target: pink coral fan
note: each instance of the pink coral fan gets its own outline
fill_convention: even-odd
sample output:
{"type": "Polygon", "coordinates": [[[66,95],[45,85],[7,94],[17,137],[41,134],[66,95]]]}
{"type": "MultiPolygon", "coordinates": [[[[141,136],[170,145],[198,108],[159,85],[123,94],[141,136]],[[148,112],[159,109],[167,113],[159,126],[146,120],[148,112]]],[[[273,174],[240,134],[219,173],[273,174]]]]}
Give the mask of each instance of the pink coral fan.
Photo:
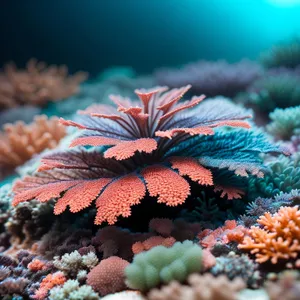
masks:
{"type": "Polygon", "coordinates": [[[88,273],[87,278],[87,284],[91,286],[96,291],[100,293],[100,295],[104,296],[108,294],[115,293],[127,289],[124,280],[124,272],[125,268],[129,265],[129,262],[120,258],[121,257],[113,256],[103,260],[94,268],[88,273]]]}
{"type": "Polygon", "coordinates": [[[245,110],[225,101],[210,101],[202,103],[204,96],[195,97],[187,101],[179,101],[191,86],[187,86],[169,91],[164,86],[148,90],[136,90],[139,102],[117,96],[111,97],[117,106],[99,105],[93,106],[82,112],[82,117],[78,122],[62,120],[63,124],[85,131],[73,141],[70,146],[106,146],[89,150],[82,148],[66,151],[52,153],[44,157],[38,172],[14,183],[15,198],[12,205],[34,199],[44,202],[57,198],[53,213],[60,214],[69,206],[72,213],[78,212],[89,206],[95,200],[97,209],[95,224],[114,224],[119,216],[126,217],[131,216],[131,206],[139,204],[146,195],[157,198],[157,202],[170,206],[176,206],[184,203],[191,192],[189,180],[195,182],[201,186],[217,186],[219,190],[224,188],[223,196],[227,196],[226,190],[230,187],[230,194],[238,197],[242,192],[233,181],[227,180],[231,176],[247,176],[251,174],[261,177],[263,167],[259,152],[281,152],[279,148],[269,144],[263,135],[244,130],[225,132],[221,131],[215,132],[216,128],[226,126],[248,129],[250,125],[244,120],[251,116],[245,110]]]}

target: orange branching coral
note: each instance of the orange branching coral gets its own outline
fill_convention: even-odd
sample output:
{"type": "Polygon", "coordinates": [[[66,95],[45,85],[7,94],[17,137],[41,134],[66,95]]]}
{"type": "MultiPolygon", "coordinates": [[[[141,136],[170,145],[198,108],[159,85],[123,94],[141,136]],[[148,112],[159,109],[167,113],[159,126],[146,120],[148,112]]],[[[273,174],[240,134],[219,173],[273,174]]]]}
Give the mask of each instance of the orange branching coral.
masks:
{"type": "Polygon", "coordinates": [[[134,254],[137,254],[141,252],[149,250],[154,247],[157,246],[161,245],[165,247],[171,247],[176,241],[173,237],[163,238],[165,237],[157,236],[153,236],[142,242],[137,242],[132,245],[132,250],[134,254]]]}
{"type": "Polygon", "coordinates": [[[97,209],[95,224],[106,222],[113,225],[119,216],[130,217],[132,205],[138,205],[146,195],[157,198],[158,202],[170,206],[176,206],[184,203],[190,194],[190,180],[207,187],[218,186],[223,191],[222,195],[229,199],[240,198],[241,191],[231,186],[241,186],[238,181],[240,176],[257,175],[262,166],[259,152],[282,152],[278,148],[269,144],[263,136],[242,130],[227,133],[214,131],[217,127],[226,126],[249,128],[250,126],[245,120],[251,116],[243,109],[223,100],[202,102],[205,97],[202,95],[187,101],[180,100],[189,89],[190,85],[168,91],[167,87],[159,87],[148,90],[136,90],[138,101],[118,96],[110,96],[116,107],[105,105],[95,105],[82,112],[77,122],[60,119],[62,124],[75,127],[84,131],[69,146],[95,146],[94,150],[87,150],[83,147],[66,151],[52,153],[45,156],[38,172],[17,182],[14,187],[15,197],[13,204],[35,199],[43,202],[57,197],[54,213],[62,213],[69,205],[71,212],[78,212],[95,201],[97,209]],[[228,180],[234,176],[236,180],[228,180]]]}
{"type": "Polygon", "coordinates": [[[66,278],[62,272],[55,272],[57,273],[49,274],[42,280],[39,289],[37,289],[35,293],[32,297],[33,299],[40,300],[46,299],[46,298],[48,294],[49,290],[58,285],[61,285],[65,283],[66,282],[66,278]]]}
{"type": "Polygon", "coordinates": [[[13,168],[24,163],[28,160],[35,154],[39,153],[46,149],[51,149],[56,147],[59,142],[66,134],[66,129],[59,122],[58,118],[54,117],[49,119],[45,116],[37,116],[32,124],[27,125],[22,122],[18,122],[14,124],[7,124],[4,129],[5,131],[0,137],[0,168],[13,168]]]}
{"type": "Polygon", "coordinates": [[[37,271],[45,269],[46,265],[45,262],[42,261],[38,259],[35,259],[33,260],[29,263],[27,267],[28,267],[28,269],[34,272],[38,272],[37,271]]]}
{"type": "Polygon", "coordinates": [[[245,236],[242,242],[239,246],[240,249],[250,250],[252,254],[255,254],[257,263],[264,263],[270,260],[274,265],[280,260],[296,259],[300,252],[300,211],[297,206],[293,207],[281,207],[278,212],[272,215],[270,213],[266,213],[258,219],[258,223],[264,226],[263,229],[258,227],[252,226],[249,232],[249,236],[245,236]]]}
{"type": "Polygon", "coordinates": [[[225,225],[214,230],[206,229],[198,234],[198,237],[200,241],[201,246],[202,246],[209,249],[213,248],[215,244],[219,242],[225,244],[229,243],[230,242],[237,242],[237,243],[241,242],[248,231],[249,230],[241,225],[237,225],[237,222],[234,220],[226,220],[225,225]]]}
{"type": "Polygon", "coordinates": [[[6,66],[3,73],[0,76],[0,110],[6,108],[27,104],[28,105],[42,106],[49,101],[57,101],[68,97],[76,93],[77,93],[79,84],[86,79],[87,74],[83,72],[79,72],[72,76],[69,76],[66,66],[51,66],[47,67],[45,63],[37,61],[33,59],[29,61],[25,70],[17,69],[12,63],[6,66]]]}

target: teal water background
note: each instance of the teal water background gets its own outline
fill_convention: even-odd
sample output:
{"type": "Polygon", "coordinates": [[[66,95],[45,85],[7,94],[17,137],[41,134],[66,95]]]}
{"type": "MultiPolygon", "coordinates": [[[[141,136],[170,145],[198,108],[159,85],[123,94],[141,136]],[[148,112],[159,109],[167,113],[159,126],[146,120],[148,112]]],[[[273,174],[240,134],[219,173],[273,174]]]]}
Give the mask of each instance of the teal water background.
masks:
{"type": "Polygon", "coordinates": [[[60,1],[2,1],[0,12],[0,32],[2,39],[0,64],[12,60],[21,66],[31,57],[57,64],[66,63],[72,71],[82,69],[95,74],[103,69],[113,66],[131,66],[139,72],[150,72],[156,67],[176,65],[200,59],[214,60],[219,59],[226,59],[232,62],[245,57],[255,59],[262,50],[269,48],[272,44],[298,35],[300,31],[300,3],[296,0],[109,0],[97,0],[73,1],[64,0],[60,1]]]}

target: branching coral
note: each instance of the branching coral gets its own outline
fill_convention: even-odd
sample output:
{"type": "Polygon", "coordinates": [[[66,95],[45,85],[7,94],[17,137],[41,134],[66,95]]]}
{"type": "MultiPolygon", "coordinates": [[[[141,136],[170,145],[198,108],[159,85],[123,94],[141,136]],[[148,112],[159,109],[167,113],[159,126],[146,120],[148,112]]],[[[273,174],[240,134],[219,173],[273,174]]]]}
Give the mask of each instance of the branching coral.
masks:
{"type": "Polygon", "coordinates": [[[30,59],[25,70],[18,70],[12,63],[6,66],[3,73],[0,76],[0,109],[22,105],[44,106],[49,101],[57,101],[75,94],[78,90],[78,85],[87,77],[85,73],[81,72],[77,73],[73,76],[69,76],[66,66],[51,66],[47,67],[45,63],[30,59]]]}
{"type": "Polygon", "coordinates": [[[241,278],[237,278],[232,281],[228,280],[224,275],[222,276],[214,277],[210,274],[198,275],[200,274],[192,274],[188,279],[188,285],[182,285],[176,281],[174,281],[167,285],[162,287],[160,290],[156,289],[152,289],[148,295],[148,300],[183,300],[187,299],[202,300],[238,300],[238,292],[242,290],[246,286],[241,278]]]}
{"type": "Polygon", "coordinates": [[[54,117],[49,119],[45,116],[37,116],[32,124],[26,125],[22,122],[18,122],[14,124],[7,124],[4,129],[5,131],[0,137],[0,169],[12,169],[22,164],[28,160],[35,154],[39,153],[46,149],[51,149],[56,147],[61,139],[66,135],[66,130],[59,122],[58,118],[54,117]]]}
{"type": "Polygon", "coordinates": [[[117,109],[111,106],[101,105],[91,107],[84,111],[80,123],[62,120],[63,124],[83,129],[83,133],[72,142],[70,146],[112,146],[102,148],[103,155],[99,149],[90,150],[82,149],[53,153],[44,157],[38,173],[18,181],[14,187],[15,197],[13,205],[35,198],[42,202],[54,198],[58,199],[54,210],[54,214],[60,214],[69,206],[71,212],[77,212],[87,207],[96,199],[97,213],[95,223],[100,224],[105,221],[114,225],[118,216],[129,217],[131,213],[131,206],[139,204],[148,192],[151,197],[158,197],[158,203],[163,203],[169,206],[176,206],[185,202],[190,193],[190,184],[184,177],[204,186],[214,186],[217,191],[222,191],[221,196],[226,196],[230,199],[239,198],[242,191],[231,185],[228,179],[234,174],[244,176],[252,175],[263,176],[260,152],[281,152],[278,148],[268,143],[263,135],[243,130],[228,132],[213,132],[218,127],[227,126],[249,128],[249,124],[244,120],[250,116],[242,109],[227,102],[215,100],[200,104],[205,96],[193,97],[191,101],[178,102],[190,86],[166,92],[167,88],[161,87],[150,90],[136,90],[140,102],[133,102],[129,99],[118,96],[112,96],[112,100],[117,104],[117,109]],[[185,113],[180,113],[199,104],[199,107],[185,113]]]}
{"type": "Polygon", "coordinates": [[[67,280],[62,286],[58,286],[51,289],[49,295],[49,299],[52,300],[100,300],[100,298],[98,294],[93,290],[91,286],[85,285],[80,286],[78,281],[76,280],[67,280]]]}
{"type": "Polygon", "coordinates": [[[299,38],[297,38],[287,43],[283,43],[279,45],[273,46],[272,48],[261,55],[261,60],[264,65],[269,68],[278,67],[283,67],[294,68],[300,65],[300,42],[299,38]]]}
{"type": "Polygon", "coordinates": [[[55,267],[59,270],[63,272],[70,277],[76,277],[78,273],[82,270],[90,270],[98,264],[98,259],[94,252],[90,252],[86,255],[82,255],[77,251],[73,251],[72,253],[68,253],[64,254],[61,258],[57,257],[54,257],[54,261],[53,263],[55,267]]]}
{"type": "Polygon", "coordinates": [[[161,283],[168,283],[173,280],[177,280],[181,282],[185,280],[189,274],[201,271],[203,267],[202,260],[202,248],[190,241],[186,241],[182,243],[178,242],[169,248],[162,246],[157,246],[145,252],[140,253],[134,256],[133,262],[125,269],[126,279],[126,283],[128,287],[142,291],[146,291],[157,286],[161,283]]]}
{"type": "Polygon", "coordinates": [[[275,265],[278,261],[283,260],[296,259],[300,251],[300,212],[297,205],[294,207],[281,207],[278,212],[272,215],[270,213],[266,213],[258,219],[258,223],[263,226],[263,229],[258,227],[252,226],[249,232],[249,236],[245,236],[242,242],[239,246],[240,249],[244,249],[249,251],[256,256],[256,261],[259,263],[263,263],[270,260],[275,265]]]}
{"type": "Polygon", "coordinates": [[[290,140],[293,135],[295,132],[295,130],[300,129],[300,106],[295,106],[297,107],[293,107],[284,109],[275,109],[269,116],[272,121],[267,127],[268,132],[269,132],[276,137],[283,140],[290,140]]]}
{"type": "Polygon", "coordinates": [[[254,199],[258,197],[267,198],[271,198],[277,195],[281,192],[285,193],[289,193],[295,189],[300,189],[300,157],[297,153],[291,157],[286,157],[282,156],[275,160],[274,159],[266,163],[270,170],[263,178],[256,178],[254,177],[249,180],[249,191],[248,195],[250,199],[254,199]]]}
{"type": "Polygon", "coordinates": [[[262,75],[262,68],[256,63],[246,60],[232,64],[227,63],[226,61],[221,60],[216,62],[205,61],[201,61],[188,64],[177,70],[175,69],[166,69],[158,70],[155,75],[158,83],[172,87],[179,87],[188,84],[192,84],[193,92],[197,93],[202,92],[209,96],[216,96],[221,95],[229,97],[233,97],[239,92],[244,90],[256,79],[262,75]]]}

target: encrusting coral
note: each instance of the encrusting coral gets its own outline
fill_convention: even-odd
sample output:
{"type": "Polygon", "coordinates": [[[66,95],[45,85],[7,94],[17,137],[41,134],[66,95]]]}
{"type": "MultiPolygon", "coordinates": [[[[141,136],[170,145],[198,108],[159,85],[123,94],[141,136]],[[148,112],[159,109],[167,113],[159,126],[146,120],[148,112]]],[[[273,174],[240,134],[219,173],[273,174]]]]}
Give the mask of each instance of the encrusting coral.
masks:
{"type": "Polygon", "coordinates": [[[43,106],[49,101],[57,101],[75,94],[78,90],[79,84],[86,79],[87,74],[83,72],[79,72],[69,77],[66,66],[51,66],[47,67],[45,63],[32,59],[28,63],[25,70],[18,69],[12,64],[7,65],[0,76],[0,110],[7,108],[23,105],[43,106]]]}
{"type": "Polygon", "coordinates": [[[259,218],[257,222],[264,227],[262,228],[252,226],[249,231],[249,235],[245,237],[238,247],[241,249],[247,250],[256,256],[256,261],[259,263],[263,263],[269,261],[273,264],[277,264],[281,260],[296,260],[300,252],[300,212],[297,205],[293,207],[281,207],[278,212],[272,215],[268,212],[259,218]]]}
{"type": "Polygon", "coordinates": [[[240,198],[243,192],[228,179],[235,175],[246,176],[250,174],[262,177],[264,168],[259,153],[269,152],[274,153],[283,152],[278,147],[270,144],[262,134],[240,130],[225,132],[216,128],[224,126],[247,128],[251,126],[244,120],[250,117],[245,110],[226,101],[214,100],[201,103],[205,96],[194,97],[189,101],[181,102],[180,100],[190,86],[168,91],[166,87],[160,87],[149,90],[135,90],[140,102],[135,102],[120,96],[112,96],[112,100],[117,104],[117,109],[111,106],[103,105],[93,106],[82,112],[82,116],[79,122],[61,120],[63,124],[84,130],[84,132],[72,142],[70,146],[112,146],[88,150],[82,148],[54,153],[44,156],[39,171],[33,176],[28,176],[16,182],[14,186],[15,197],[12,205],[35,198],[42,202],[57,198],[54,213],[59,215],[69,206],[71,212],[77,212],[89,206],[95,199],[97,210],[95,225],[106,221],[110,224],[115,224],[118,216],[129,217],[131,213],[131,206],[139,204],[148,192],[151,197],[158,197],[158,203],[164,203],[169,206],[176,206],[184,203],[191,192],[190,184],[183,176],[203,186],[214,186],[215,192],[221,192],[221,196],[229,199],[240,198]],[[182,113],[182,112],[199,104],[198,108],[182,113]]]}
{"type": "Polygon", "coordinates": [[[215,277],[210,274],[198,275],[200,274],[193,274],[189,276],[187,281],[189,285],[181,285],[178,281],[173,281],[167,285],[162,287],[160,290],[156,289],[152,289],[148,295],[148,300],[185,300],[189,299],[198,300],[238,300],[238,292],[242,290],[245,286],[245,284],[241,278],[236,278],[231,282],[227,277],[223,275],[215,277]]]}
{"type": "Polygon", "coordinates": [[[0,169],[12,169],[17,166],[21,165],[35,155],[46,149],[52,149],[56,147],[61,139],[66,135],[66,128],[60,124],[57,117],[48,118],[44,115],[35,117],[34,122],[28,125],[22,122],[18,122],[14,124],[6,124],[4,128],[4,133],[0,135],[0,169]]]}
{"type": "Polygon", "coordinates": [[[203,255],[201,247],[191,241],[186,241],[182,243],[177,242],[171,247],[157,246],[147,251],[135,255],[132,263],[125,269],[126,281],[127,286],[133,289],[137,289],[141,291],[146,291],[157,286],[161,283],[168,283],[173,280],[177,280],[183,282],[190,273],[199,272],[203,269],[203,255]]]}

